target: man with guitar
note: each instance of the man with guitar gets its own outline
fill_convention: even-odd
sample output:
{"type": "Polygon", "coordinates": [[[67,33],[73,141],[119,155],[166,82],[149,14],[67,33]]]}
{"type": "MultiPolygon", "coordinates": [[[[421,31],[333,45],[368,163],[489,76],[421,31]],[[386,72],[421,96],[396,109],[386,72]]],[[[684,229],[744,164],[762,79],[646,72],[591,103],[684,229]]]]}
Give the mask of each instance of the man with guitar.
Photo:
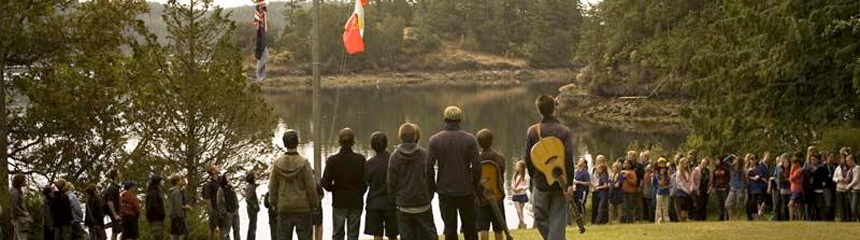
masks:
{"type": "Polygon", "coordinates": [[[477,224],[481,240],[488,240],[490,227],[492,226],[496,240],[502,240],[505,233],[511,239],[505,220],[503,199],[505,195],[502,187],[505,168],[505,157],[492,149],[493,139],[492,132],[488,129],[483,129],[477,132],[476,137],[481,150],[480,157],[482,161],[482,173],[481,180],[485,192],[480,194],[477,224]]]}
{"type": "MultiPolygon", "coordinates": [[[[573,151],[573,146],[569,128],[563,125],[553,116],[556,102],[550,97],[543,95],[536,100],[536,106],[541,118],[541,122],[530,127],[527,132],[527,138],[525,160],[528,171],[531,176],[535,187],[534,195],[535,224],[544,239],[555,240],[565,240],[565,228],[569,212],[559,210],[566,210],[572,195],[571,188],[575,170],[573,151]]],[[[574,216],[580,228],[580,232],[584,233],[581,214],[574,216]]]]}

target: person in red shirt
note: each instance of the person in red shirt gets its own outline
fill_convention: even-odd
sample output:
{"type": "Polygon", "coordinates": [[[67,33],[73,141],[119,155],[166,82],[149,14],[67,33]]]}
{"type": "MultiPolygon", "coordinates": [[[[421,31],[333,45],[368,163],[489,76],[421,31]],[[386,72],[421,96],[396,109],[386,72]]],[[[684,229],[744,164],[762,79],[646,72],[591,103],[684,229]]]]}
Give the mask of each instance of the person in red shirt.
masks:
{"type": "Polygon", "coordinates": [[[123,227],[123,231],[121,234],[121,239],[137,239],[139,236],[139,230],[138,221],[140,214],[141,202],[137,195],[136,189],[138,184],[134,181],[129,181],[123,185],[124,190],[120,195],[120,216],[122,219],[123,227]]]}
{"type": "Polygon", "coordinates": [[[791,161],[790,184],[791,196],[789,204],[789,218],[791,221],[798,220],[804,215],[801,212],[803,205],[802,201],[803,197],[803,180],[802,163],[801,159],[795,156],[791,161]]]}

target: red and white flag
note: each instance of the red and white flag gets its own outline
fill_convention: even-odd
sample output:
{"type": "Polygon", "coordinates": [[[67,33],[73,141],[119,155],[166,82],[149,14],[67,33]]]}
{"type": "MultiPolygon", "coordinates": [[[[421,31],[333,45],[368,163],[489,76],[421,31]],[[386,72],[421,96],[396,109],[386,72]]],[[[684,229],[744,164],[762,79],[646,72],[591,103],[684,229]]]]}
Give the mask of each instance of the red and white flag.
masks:
{"type": "Polygon", "coordinates": [[[365,23],[364,18],[364,6],[366,6],[368,0],[355,0],[355,7],[354,11],[346,23],[343,39],[346,50],[348,54],[352,55],[364,52],[365,48],[363,37],[364,27],[365,23]]]}

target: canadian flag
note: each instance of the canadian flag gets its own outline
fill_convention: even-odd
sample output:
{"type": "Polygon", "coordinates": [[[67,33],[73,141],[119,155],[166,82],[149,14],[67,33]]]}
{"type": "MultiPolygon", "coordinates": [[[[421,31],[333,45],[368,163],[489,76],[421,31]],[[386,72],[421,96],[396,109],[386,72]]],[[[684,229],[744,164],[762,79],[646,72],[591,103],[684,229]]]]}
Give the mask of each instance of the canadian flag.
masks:
{"type": "Polygon", "coordinates": [[[343,38],[346,50],[348,54],[352,55],[364,52],[365,48],[363,39],[364,25],[365,25],[364,18],[364,6],[366,6],[368,0],[355,0],[355,7],[354,11],[346,23],[343,38]]]}

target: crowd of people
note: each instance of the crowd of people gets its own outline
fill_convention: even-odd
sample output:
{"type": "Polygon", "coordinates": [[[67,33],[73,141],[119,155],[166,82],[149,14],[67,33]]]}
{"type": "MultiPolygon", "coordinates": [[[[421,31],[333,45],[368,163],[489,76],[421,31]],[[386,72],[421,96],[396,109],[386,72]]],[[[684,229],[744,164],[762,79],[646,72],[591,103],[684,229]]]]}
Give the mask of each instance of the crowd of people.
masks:
{"type": "MultiPolygon", "coordinates": [[[[444,239],[489,239],[490,230],[500,240],[505,227],[504,209],[498,217],[487,201],[503,207],[503,200],[486,197],[481,168],[482,160],[495,164],[499,179],[509,179],[510,195],[516,209],[519,228],[527,228],[523,213],[530,202],[534,211],[534,225],[544,239],[565,239],[565,226],[572,224],[573,214],[559,209],[578,208],[579,212],[586,212],[587,197],[591,195],[590,219],[593,224],[684,221],[705,221],[716,207],[717,220],[742,219],[759,220],[771,212],[773,220],[834,221],[838,216],[841,221],[860,220],[860,168],[856,165],[850,148],[840,149],[839,156],[810,147],[805,155],[785,153],[774,158],[767,152],[760,158],[753,154],[698,158],[695,151],[676,155],[671,160],[661,155],[653,159],[649,151],[631,151],[613,162],[599,154],[590,166],[584,158],[574,160],[571,131],[554,117],[555,100],[542,95],[535,102],[542,121],[528,128],[524,160],[516,162],[512,176],[504,177],[506,158],[493,149],[493,133],[485,128],[473,134],[460,129],[464,111],[454,105],[442,111],[446,127],[429,138],[427,149],[420,147],[421,131],[416,123],[404,123],[398,129],[399,144],[389,153],[387,136],[381,132],[372,133],[369,143],[375,155],[368,159],[352,150],[356,133],[347,127],[338,133],[339,152],[327,158],[321,179],[317,179],[309,161],[298,152],[299,134],[289,129],[281,137],[287,152],[273,161],[266,194],[261,199],[268,212],[271,235],[273,239],[292,239],[294,234],[301,240],[322,239],[322,200],[325,191],[331,192],[332,239],[358,239],[364,211],[364,233],[378,239],[438,239],[431,200],[438,195],[444,239]],[[532,148],[548,137],[557,138],[563,144],[564,176],[553,182],[532,160],[532,148]]],[[[151,174],[141,201],[137,181],[121,182],[120,171],[111,170],[101,192],[95,185],[85,188],[86,201],[83,205],[73,183],[58,179],[43,190],[43,239],[107,239],[106,229],[111,228],[111,239],[137,239],[140,231],[139,220],[143,210],[150,235],[155,239],[183,239],[189,234],[188,213],[191,208],[184,175],[175,174],[168,177],[169,191],[162,188],[163,175],[151,174]]],[[[200,191],[206,206],[209,239],[240,239],[239,198],[229,178],[215,165],[208,167],[209,178],[200,191]]],[[[34,221],[22,198],[27,179],[22,173],[12,177],[11,206],[15,239],[28,239],[34,221]]],[[[244,193],[249,219],[246,239],[255,240],[257,215],[260,210],[255,172],[247,172],[244,193]]]]}
{"type": "Polygon", "coordinates": [[[783,153],[774,158],[766,151],[760,158],[751,152],[742,156],[731,154],[715,158],[707,157],[698,160],[695,151],[675,155],[671,161],[662,155],[652,160],[649,151],[631,151],[624,157],[609,163],[603,155],[597,155],[592,171],[588,173],[585,161],[580,159],[576,176],[577,181],[576,207],[584,208],[588,192],[592,192],[591,220],[593,224],[628,223],[639,221],[662,222],[707,221],[712,212],[718,221],[747,219],[752,221],[763,220],[768,215],[772,221],[793,221],[797,220],[818,221],[855,221],[860,213],[860,168],[856,165],[851,148],[843,147],[838,154],[819,150],[813,146],[808,148],[806,153],[783,153]]]}

